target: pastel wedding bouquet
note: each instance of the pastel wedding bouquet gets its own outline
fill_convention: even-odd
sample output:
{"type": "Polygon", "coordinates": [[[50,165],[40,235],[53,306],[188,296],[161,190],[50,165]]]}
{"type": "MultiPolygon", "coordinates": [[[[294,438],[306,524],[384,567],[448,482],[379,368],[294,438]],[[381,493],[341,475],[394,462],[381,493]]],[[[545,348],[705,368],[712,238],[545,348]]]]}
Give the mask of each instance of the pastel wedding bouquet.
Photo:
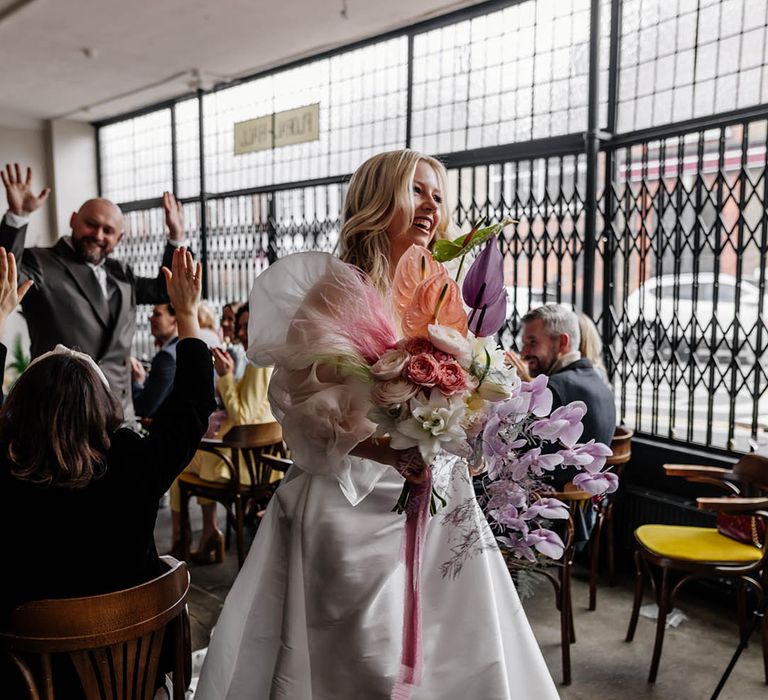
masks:
{"type": "MultiPolygon", "coordinates": [[[[617,490],[617,475],[603,470],[611,448],[596,442],[579,443],[586,406],[580,401],[552,410],[552,397],[543,374],[530,382],[521,382],[514,369],[505,366],[504,355],[494,337],[506,319],[506,294],[503,277],[503,258],[496,239],[504,223],[469,233],[453,241],[436,241],[432,251],[414,245],[400,260],[393,279],[393,303],[402,336],[369,365],[372,408],[367,417],[377,425],[377,435],[388,435],[393,449],[417,449],[426,464],[431,464],[441,450],[464,458],[478,472],[487,467],[488,487],[487,516],[499,526],[499,543],[515,556],[534,562],[537,552],[556,560],[564,553],[562,539],[544,523],[569,517],[567,507],[559,500],[543,495],[543,477],[559,468],[575,467],[579,470],[573,485],[595,496],[617,490]],[[458,281],[467,255],[485,245],[468,270],[460,287],[458,281]],[[443,263],[458,259],[459,263],[455,280],[443,263]]],[[[394,510],[408,512],[412,488],[407,481],[394,510]]],[[[429,511],[434,514],[443,497],[432,488],[429,511]]]]}

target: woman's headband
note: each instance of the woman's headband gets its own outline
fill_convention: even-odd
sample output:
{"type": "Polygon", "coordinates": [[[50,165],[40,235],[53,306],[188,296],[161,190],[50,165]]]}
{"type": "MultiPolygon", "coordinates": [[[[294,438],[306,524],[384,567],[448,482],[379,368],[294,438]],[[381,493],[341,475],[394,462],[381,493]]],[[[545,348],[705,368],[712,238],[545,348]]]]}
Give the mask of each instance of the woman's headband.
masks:
{"type": "Polygon", "coordinates": [[[61,344],[57,344],[54,349],[39,356],[30,362],[29,367],[51,356],[55,355],[66,354],[77,359],[81,360],[91,367],[104,384],[108,390],[110,389],[109,382],[101,369],[91,356],[85,353],[68,348],[61,344]]]}

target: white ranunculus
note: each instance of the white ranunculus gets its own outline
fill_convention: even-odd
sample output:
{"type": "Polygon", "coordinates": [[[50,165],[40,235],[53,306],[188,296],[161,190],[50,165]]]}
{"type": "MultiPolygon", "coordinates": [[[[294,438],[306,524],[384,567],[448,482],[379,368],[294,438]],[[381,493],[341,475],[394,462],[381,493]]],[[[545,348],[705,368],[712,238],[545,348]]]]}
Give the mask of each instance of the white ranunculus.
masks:
{"type": "Polygon", "coordinates": [[[521,382],[514,371],[505,368],[499,369],[491,367],[478,387],[477,392],[481,397],[489,401],[499,401],[508,399],[521,382]]]}
{"type": "Polygon", "coordinates": [[[510,398],[510,394],[505,385],[501,384],[485,379],[479,386],[477,390],[478,395],[487,401],[494,402],[503,401],[510,398]]]}
{"type": "Polygon", "coordinates": [[[438,349],[453,356],[464,369],[468,369],[472,362],[472,348],[470,342],[458,331],[453,328],[436,324],[432,324],[428,326],[428,336],[433,345],[438,349]]]}
{"type": "Polygon", "coordinates": [[[383,381],[394,379],[400,375],[410,358],[410,354],[406,351],[402,349],[392,349],[385,352],[371,368],[371,373],[375,378],[383,381]]]}
{"type": "Polygon", "coordinates": [[[484,370],[490,358],[490,368],[495,369],[504,369],[504,351],[498,344],[496,338],[492,336],[487,337],[473,338],[472,347],[473,363],[484,370]]]}

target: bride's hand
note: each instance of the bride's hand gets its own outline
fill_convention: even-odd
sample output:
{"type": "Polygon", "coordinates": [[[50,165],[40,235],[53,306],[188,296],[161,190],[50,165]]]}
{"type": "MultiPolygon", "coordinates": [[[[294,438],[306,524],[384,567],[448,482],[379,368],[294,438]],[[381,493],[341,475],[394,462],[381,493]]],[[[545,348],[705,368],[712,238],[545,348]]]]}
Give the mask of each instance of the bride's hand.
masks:
{"type": "Polygon", "coordinates": [[[423,459],[417,447],[413,447],[406,450],[401,451],[394,468],[409,482],[414,485],[419,485],[425,482],[428,476],[428,469],[429,467],[423,459]]]}

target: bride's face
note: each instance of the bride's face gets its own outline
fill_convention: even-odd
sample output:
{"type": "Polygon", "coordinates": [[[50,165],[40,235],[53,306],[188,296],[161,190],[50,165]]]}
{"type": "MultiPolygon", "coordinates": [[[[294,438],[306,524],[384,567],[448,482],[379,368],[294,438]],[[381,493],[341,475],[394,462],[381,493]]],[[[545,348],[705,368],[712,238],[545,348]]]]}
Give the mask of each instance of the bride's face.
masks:
{"type": "Polygon", "coordinates": [[[440,205],[443,195],[437,175],[431,166],[425,161],[419,161],[416,167],[412,185],[413,219],[409,220],[408,214],[403,209],[398,209],[387,230],[390,241],[390,247],[395,260],[413,244],[427,246],[434,236],[440,222],[440,205]]]}

